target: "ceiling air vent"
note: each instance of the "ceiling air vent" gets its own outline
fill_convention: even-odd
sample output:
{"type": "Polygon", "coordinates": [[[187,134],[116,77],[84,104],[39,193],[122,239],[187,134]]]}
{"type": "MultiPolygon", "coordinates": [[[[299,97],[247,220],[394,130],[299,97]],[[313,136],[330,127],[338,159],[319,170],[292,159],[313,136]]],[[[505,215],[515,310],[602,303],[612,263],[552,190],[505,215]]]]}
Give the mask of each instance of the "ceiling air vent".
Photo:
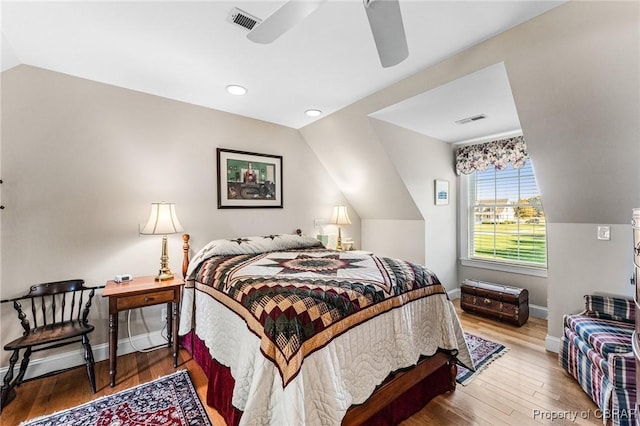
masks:
{"type": "Polygon", "coordinates": [[[469,123],[480,120],[486,119],[486,115],[484,114],[480,114],[478,115],[477,115],[465,118],[455,121],[455,123],[460,125],[469,123]]]}
{"type": "Polygon", "coordinates": [[[256,25],[261,23],[263,21],[256,17],[251,15],[244,11],[238,8],[234,8],[231,12],[228,18],[230,22],[231,22],[249,31],[253,29],[256,25]]]}

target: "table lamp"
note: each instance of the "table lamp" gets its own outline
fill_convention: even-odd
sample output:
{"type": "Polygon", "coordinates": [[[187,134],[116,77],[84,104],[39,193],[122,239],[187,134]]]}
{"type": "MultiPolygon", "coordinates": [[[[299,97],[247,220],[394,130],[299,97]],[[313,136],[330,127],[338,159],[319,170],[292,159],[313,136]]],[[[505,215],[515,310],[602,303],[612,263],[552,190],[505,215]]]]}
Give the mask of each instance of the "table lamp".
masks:
{"type": "Polygon", "coordinates": [[[338,236],[336,250],[343,250],[342,244],[341,231],[341,225],[347,225],[352,224],[348,215],[347,207],[343,205],[335,205],[333,209],[332,215],[328,223],[338,225],[338,236]]]}
{"type": "Polygon", "coordinates": [[[173,278],[173,274],[169,267],[169,258],[167,252],[167,235],[182,232],[183,229],[176,215],[175,208],[175,204],[171,203],[161,202],[159,203],[152,203],[150,216],[146,224],[139,233],[146,235],[162,235],[162,245],[161,264],[158,276],[155,277],[156,281],[168,280],[173,278]]]}

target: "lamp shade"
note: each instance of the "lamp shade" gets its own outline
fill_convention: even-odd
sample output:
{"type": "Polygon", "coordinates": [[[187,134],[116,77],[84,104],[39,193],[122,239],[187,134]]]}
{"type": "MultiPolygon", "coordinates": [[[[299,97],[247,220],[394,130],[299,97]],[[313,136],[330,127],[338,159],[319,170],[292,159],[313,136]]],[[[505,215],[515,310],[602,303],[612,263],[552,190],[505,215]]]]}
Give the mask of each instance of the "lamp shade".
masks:
{"type": "Polygon", "coordinates": [[[184,231],[176,215],[174,203],[168,203],[162,202],[160,203],[152,203],[150,216],[146,224],[143,228],[140,233],[148,235],[162,235],[178,233],[184,231]]]}
{"type": "Polygon", "coordinates": [[[352,223],[348,215],[347,207],[343,205],[335,205],[333,209],[332,215],[328,223],[339,225],[348,225],[352,223]]]}

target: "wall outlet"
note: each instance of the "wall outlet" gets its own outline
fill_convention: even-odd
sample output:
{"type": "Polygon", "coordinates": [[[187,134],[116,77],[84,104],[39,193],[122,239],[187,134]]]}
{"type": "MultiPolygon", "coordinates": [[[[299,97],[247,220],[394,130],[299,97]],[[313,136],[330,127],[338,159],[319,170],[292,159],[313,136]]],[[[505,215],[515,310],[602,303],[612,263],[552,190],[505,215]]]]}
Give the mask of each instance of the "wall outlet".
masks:
{"type": "Polygon", "coordinates": [[[167,315],[167,308],[165,307],[163,307],[161,311],[161,322],[162,324],[166,323],[167,315]]]}
{"type": "Polygon", "coordinates": [[[600,240],[609,240],[611,239],[610,230],[610,226],[606,226],[600,225],[597,228],[597,239],[600,240]]]}

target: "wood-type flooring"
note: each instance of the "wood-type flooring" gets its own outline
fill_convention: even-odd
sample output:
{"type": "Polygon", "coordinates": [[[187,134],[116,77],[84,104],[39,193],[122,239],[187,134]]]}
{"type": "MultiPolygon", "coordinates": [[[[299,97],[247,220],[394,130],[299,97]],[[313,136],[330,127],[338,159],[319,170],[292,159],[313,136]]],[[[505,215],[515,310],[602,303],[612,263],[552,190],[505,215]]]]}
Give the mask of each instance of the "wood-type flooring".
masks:
{"type": "MultiPolygon", "coordinates": [[[[482,337],[499,342],[510,349],[507,353],[495,361],[467,386],[458,385],[454,392],[439,396],[420,411],[402,423],[403,426],[435,425],[532,425],[543,424],[566,425],[603,425],[597,407],[580,388],[576,381],[567,375],[558,365],[557,354],[546,351],[544,347],[547,325],[545,320],[532,318],[522,327],[516,327],[463,312],[455,302],[464,330],[482,337]]],[[[81,367],[50,377],[26,382],[17,388],[18,397],[5,408],[0,416],[0,425],[16,425],[24,420],[72,407],[102,396],[111,394],[170,373],[174,371],[169,347],[152,352],[127,354],[118,358],[117,386],[109,387],[109,360],[96,363],[97,394],[90,393],[85,367],[81,367]]],[[[202,401],[206,400],[207,380],[200,368],[185,350],[180,351],[178,368],[188,369],[202,401]]],[[[223,426],[224,422],[214,409],[206,407],[214,426],[223,426]]]]}

